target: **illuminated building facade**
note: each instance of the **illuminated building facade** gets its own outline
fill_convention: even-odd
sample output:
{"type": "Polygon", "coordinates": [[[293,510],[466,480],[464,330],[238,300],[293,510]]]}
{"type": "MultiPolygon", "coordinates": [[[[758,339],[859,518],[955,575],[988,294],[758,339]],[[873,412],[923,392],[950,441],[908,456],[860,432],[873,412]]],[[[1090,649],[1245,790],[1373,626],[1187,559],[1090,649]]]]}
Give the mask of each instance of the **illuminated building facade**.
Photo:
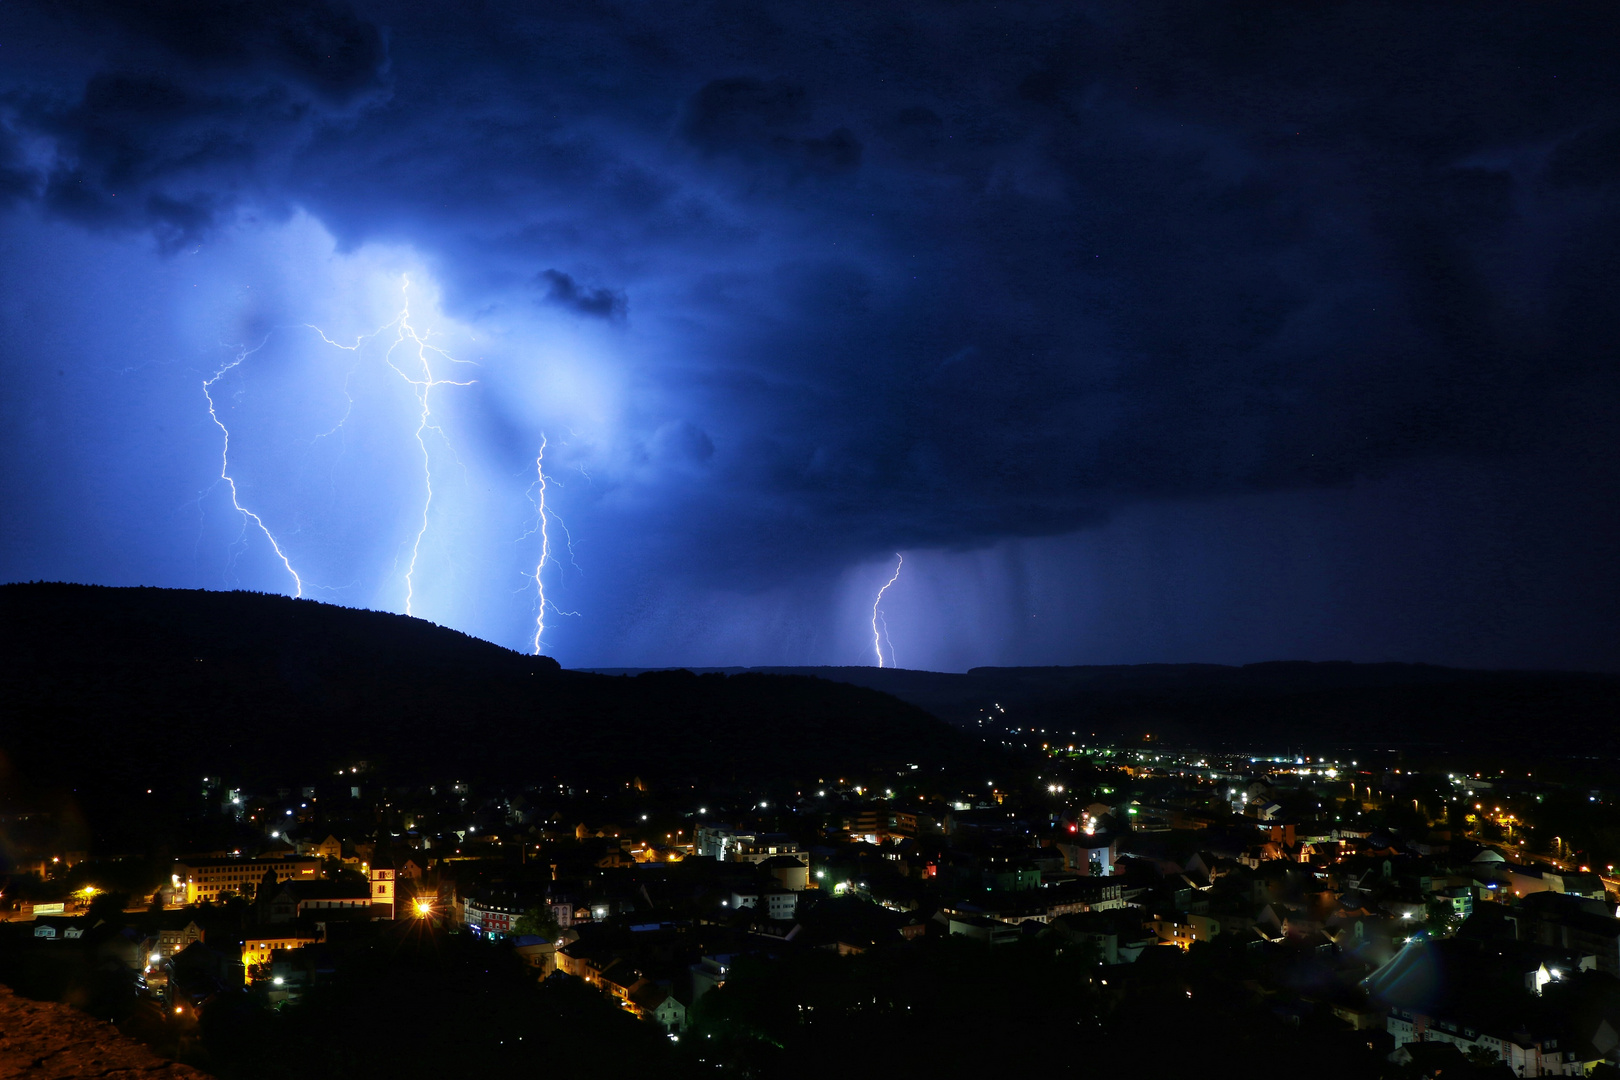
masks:
{"type": "Polygon", "coordinates": [[[251,898],[267,873],[273,873],[277,882],[293,880],[314,880],[320,877],[321,859],[290,857],[270,859],[245,859],[228,857],[178,860],[173,869],[172,884],[185,889],[185,903],[216,902],[226,893],[251,898]]]}

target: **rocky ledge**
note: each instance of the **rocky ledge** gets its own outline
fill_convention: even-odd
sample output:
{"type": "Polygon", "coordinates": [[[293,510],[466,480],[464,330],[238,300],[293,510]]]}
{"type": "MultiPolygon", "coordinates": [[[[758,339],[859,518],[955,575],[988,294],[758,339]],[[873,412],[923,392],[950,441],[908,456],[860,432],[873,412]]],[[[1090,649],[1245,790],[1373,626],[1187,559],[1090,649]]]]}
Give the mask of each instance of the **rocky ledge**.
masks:
{"type": "Polygon", "coordinates": [[[51,1080],[92,1077],[103,1080],[207,1080],[208,1076],[196,1069],[162,1059],[145,1046],[119,1033],[113,1025],[93,1018],[69,1006],[23,998],[0,985],[0,1079],[51,1080]]]}

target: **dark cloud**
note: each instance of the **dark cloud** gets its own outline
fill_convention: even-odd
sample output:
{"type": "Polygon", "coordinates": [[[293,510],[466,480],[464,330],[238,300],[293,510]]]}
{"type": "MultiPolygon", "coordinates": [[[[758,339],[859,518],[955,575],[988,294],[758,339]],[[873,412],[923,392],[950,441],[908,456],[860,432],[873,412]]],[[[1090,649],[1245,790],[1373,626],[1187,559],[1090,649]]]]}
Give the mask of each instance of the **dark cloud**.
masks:
{"type": "Polygon", "coordinates": [[[595,320],[622,321],[634,293],[637,337],[621,344],[638,398],[624,441],[703,468],[632,506],[671,541],[654,559],[727,581],[917,545],[960,547],[1084,527],[1134,503],[1341,487],[1437,459],[1489,462],[1545,452],[1549,430],[1570,431],[1572,461],[1609,441],[1620,300],[1620,14],[1610,5],[1575,3],[1130,4],[864,5],[857,8],[726,2],[649,5],[577,0],[543,6],[477,5],[447,14],[417,5],[108,4],[4,9],[6,40],[40,40],[40,57],[0,73],[0,191],[87,226],[149,229],[172,251],[243,215],[307,208],[349,248],[374,239],[416,245],[440,267],[450,305],[468,317],[535,300],[595,320]]]}
{"type": "Polygon", "coordinates": [[[4,128],[0,126],[0,207],[7,207],[34,195],[38,180],[37,175],[27,167],[14,140],[4,128]]]}
{"type": "Polygon", "coordinates": [[[809,121],[808,94],[804,88],[779,79],[769,81],[751,77],[732,77],[712,80],[693,96],[684,128],[687,138],[695,145],[712,152],[768,149],[784,143],[809,121]]]}
{"type": "Polygon", "coordinates": [[[5,97],[14,131],[49,141],[51,153],[37,164],[31,182],[51,211],[89,226],[150,229],[166,251],[198,242],[243,205],[278,211],[292,194],[277,185],[287,161],[324,126],[342,122],[385,93],[386,51],[379,28],[340,7],[323,4],[215,4],[172,0],[138,4],[77,3],[50,9],[34,30],[76,32],[83,51],[71,61],[11,82],[5,97]],[[80,68],[85,72],[81,83],[62,76],[80,68]]]}
{"type": "Polygon", "coordinates": [[[709,154],[729,154],[752,159],[770,159],[815,171],[843,171],[860,165],[863,145],[849,129],[841,126],[820,137],[805,134],[813,118],[806,88],[779,79],[767,80],[750,77],[733,77],[714,80],[698,91],[689,104],[683,131],[689,142],[709,154]]]}
{"type": "Polygon", "coordinates": [[[624,293],[604,287],[591,288],[582,286],[570,275],[554,269],[546,269],[538,275],[537,281],[544,291],[543,298],[545,302],[581,315],[613,321],[621,320],[626,317],[628,306],[624,293]]]}
{"type": "Polygon", "coordinates": [[[273,4],[208,0],[144,0],[134,3],[77,0],[64,5],[58,14],[86,35],[112,41],[125,63],[173,71],[176,66],[224,83],[251,83],[261,76],[302,89],[309,96],[332,104],[347,104],[379,90],[388,55],[380,28],[344,5],[305,0],[273,4]]]}

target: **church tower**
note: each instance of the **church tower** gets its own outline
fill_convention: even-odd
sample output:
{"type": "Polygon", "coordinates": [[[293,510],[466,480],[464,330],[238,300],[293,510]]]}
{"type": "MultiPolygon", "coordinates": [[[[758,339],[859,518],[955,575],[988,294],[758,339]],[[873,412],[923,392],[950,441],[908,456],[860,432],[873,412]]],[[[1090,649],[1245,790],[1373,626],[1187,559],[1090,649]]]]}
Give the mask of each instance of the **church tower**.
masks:
{"type": "Polygon", "coordinates": [[[395,914],[396,870],[390,865],[383,865],[373,864],[368,871],[371,885],[371,908],[373,918],[394,919],[395,914]]]}

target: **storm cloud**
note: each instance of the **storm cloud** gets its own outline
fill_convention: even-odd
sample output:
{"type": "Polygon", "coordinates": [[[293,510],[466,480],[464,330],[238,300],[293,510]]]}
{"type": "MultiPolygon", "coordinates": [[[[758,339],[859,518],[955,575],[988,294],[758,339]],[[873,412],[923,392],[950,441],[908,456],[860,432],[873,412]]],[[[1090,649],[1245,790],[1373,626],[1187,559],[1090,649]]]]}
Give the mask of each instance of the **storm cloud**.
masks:
{"type": "MultiPolygon", "coordinates": [[[[1607,491],[1620,311],[1620,14],[1599,4],[869,4],[272,5],[180,3],[7,6],[0,84],[0,196],[16,219],[64,224],[121,244],[145,242],[159,262],[309,214],[344,252],[405,243],[434,266],[448,313],[477,331],[535,309],[586,324],[593,366],[630,388],[618,431],[570,442],[577,513],[619,539],[599,546],[626,592],[602,593],[593,659],[628,660],[605,643],[649,614],[628,599],[633,581],[658,580],[700,596],[785,594],[904,549],[964,552],[1102,527],[1133,508],[1397,487],[1436,465],[1556,476],[1559,487],[1607,491]]],[[[487,408],[488,438],[521,443],[543,421],[512,403],[487,408]]],[[[1559,522],[1505,524],[1501,544],[1535,546],[1539,529],[1590,530],[1577,499],[1559,522]]],[[[828,657],[821,628],[788,632],[776,661],[828,657]]],[[[1592,530],[1580,565],[1600,565],[1614,543],[1592,530]]],[[[1618,592],[1611,569],[1579,623],[1618,592]]],[[[1245,543],[1222,513],[1211,547],[1245,543]]],[[[34,362],[8,343],[7,366],[34,362]]]]}

